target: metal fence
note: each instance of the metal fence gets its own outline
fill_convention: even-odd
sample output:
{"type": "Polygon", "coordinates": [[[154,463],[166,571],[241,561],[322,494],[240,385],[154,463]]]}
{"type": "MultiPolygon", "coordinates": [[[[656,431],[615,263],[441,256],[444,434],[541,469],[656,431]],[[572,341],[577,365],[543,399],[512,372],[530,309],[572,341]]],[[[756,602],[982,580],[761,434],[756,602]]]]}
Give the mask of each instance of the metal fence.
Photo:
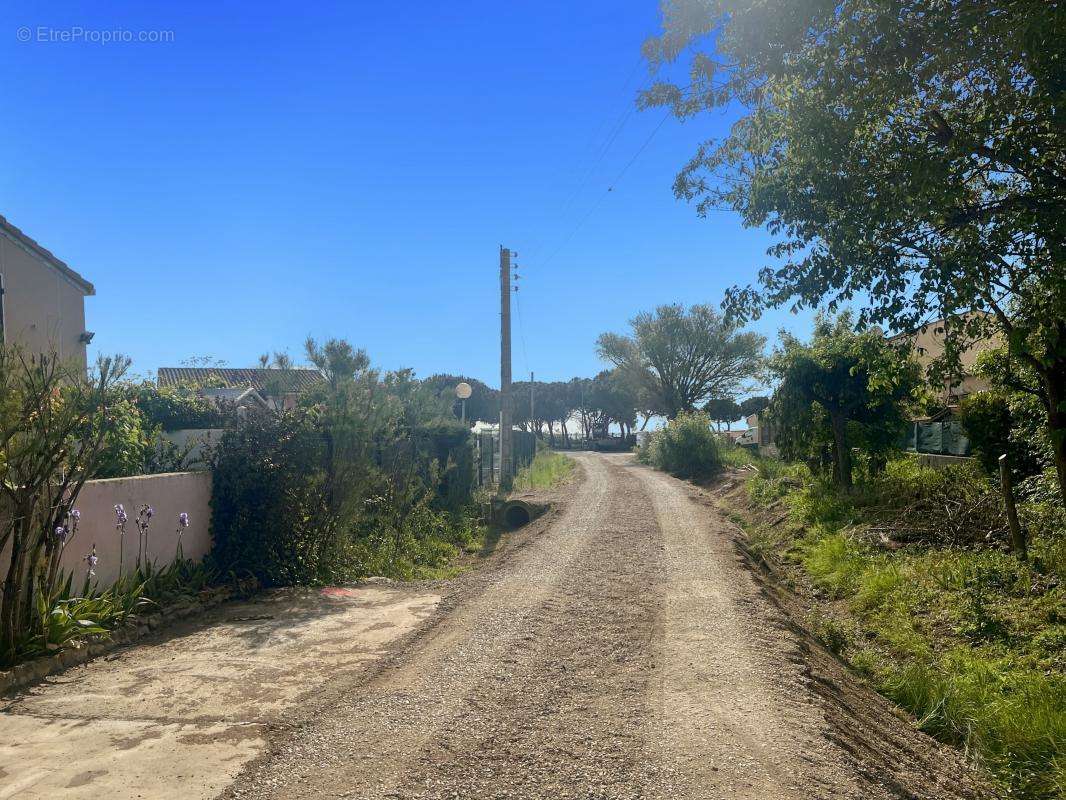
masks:
{"type": "MultiPolygon", "coordinates": [[[[500,477],[500,445],[498,432],[482,432],[477,435],[475,469],[479,486],[498,485],[500,477]]],[[[515,472],[530,465],[536,454],[537,440],[534,434],[514,429],[512,436],[514,465],[515,472]]]]}
{"type": "Polygon", "coordinates": [[[915,422],[910,425],[905,442],[905,449],[919,453],[959,456],[968,456],[971,452],[970,440],[964,434],[960,421],[955,420],[938,422],[915,422]]]}

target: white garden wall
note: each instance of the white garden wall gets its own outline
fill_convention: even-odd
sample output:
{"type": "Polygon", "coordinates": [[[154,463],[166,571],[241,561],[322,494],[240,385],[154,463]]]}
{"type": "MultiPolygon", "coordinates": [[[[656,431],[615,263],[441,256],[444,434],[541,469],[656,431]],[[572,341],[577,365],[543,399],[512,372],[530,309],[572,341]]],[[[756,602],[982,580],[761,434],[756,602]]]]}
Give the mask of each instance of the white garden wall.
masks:
{"type": "MultiPolygon", "coordinates": [[[[96,576],[101,586],[106,586],[118,577],[120,536],[116,530],[114,506],[120,503],[124,506],[129,518],[124,539],[124,569],[129,570],[136,565],[138,542],[136,519],[138,510],[144,504],[152,505],[154,512],[149,533],[149,556],[159,567],[171,563],[175,557],[177,520],[180,513],[189,513],[190,525],[182,536],[183,555],[199,562],[212,547],[209,530],[212,477],[210,471],[195,471],[87,481],[73,507],[81,512],[78,534],[65,545],[61,566],[75,573],[74,585],[78,587],[86,571],[85,558],[95,542],[97,558],[96,576]]],[[[6,573],[8,553],[0,554],[0,575],[6,573]]]]}

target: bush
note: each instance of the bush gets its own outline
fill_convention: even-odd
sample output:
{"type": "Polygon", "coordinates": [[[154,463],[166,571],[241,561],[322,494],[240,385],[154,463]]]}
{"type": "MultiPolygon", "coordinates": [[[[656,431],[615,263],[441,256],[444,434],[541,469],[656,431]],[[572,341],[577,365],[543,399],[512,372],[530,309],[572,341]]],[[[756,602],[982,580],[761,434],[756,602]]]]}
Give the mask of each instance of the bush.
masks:
{"type": "Polygon", "coordinates": [[[711,428],[711,421],[704,412],[682,412],[664,428],[653,435],[637,455],[640,460],[683,479],[710,477],[721,468],[721,460],[717,440],[711,428]]]}
{"type": "Polygon", "coordinates": [[[981,391],[965,397],[960,404],[959,418],[965,432],[971,443],[975,455],[988,473],[995,475],[999,472],[998,458],[1005,453],[1014,472],[1021,478],[1040,472],[1040,460],[1039,447],[1033,442],[1031,427],[1020,431],[1010,399],[1005,393],[990,391],[981,391]]]}
{"type": "Polygon", "coordinates": [[[214,452],[212,505],[213,563],[224,573],[236,572],[241,578],[250,573],[266,586],[328,581],[343,564],[338,564],[334,548],[335,520],[324,501],[326,448],[322,430],[311,413],[302,411],[276,415],[258,415],[224,434],[214,452]]]}
{"type": "Polygon", "coordinates": [[[367,372],[324,389],[313,405],[280,414],[253,414],[225,433],[213,452],[214,488],[212,501],[213,559],[220,571],[254,575],[264,585],[341,583],[371,574],[411,579],[439,569],[479,535],[472,495],[474,487],[473,458],[469,429],[460,423],[434,415],[438,409],[402,374],[379,377],[367,372]]]}
{"type": "Polygon", "coordinates": [[[144,417],[146,426],[167,431],[224,427],[236,420],[236,408],[223,406],[199,395],[192,387],[160,387],[146,382],[129,388],[129,393],[144,417]]]}

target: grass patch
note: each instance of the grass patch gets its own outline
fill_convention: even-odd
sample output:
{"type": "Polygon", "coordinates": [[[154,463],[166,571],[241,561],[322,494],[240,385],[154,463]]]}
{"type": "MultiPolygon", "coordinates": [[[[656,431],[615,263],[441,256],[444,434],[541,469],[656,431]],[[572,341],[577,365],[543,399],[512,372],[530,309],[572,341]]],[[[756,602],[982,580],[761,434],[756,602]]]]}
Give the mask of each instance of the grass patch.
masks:
{"type": "Polygon", "coordinates": [[[518,491],[543,490],[551,489],[562,484],[571,479],[576,463],[566,455],[548,450],[541,450],[535,456],[532,463],[518,472],[514,481],[514,489],[518,491]]]}
{"type": "Polygon", "coordinates": [[[1066,799],[1066,576],[1063,572],[1066,535],[1061,508],[1044,500],[1024,504],[1021,511],[1030,531],[1032,558],[1024,564],[993,541],[954,546],[926,542],[891,550],[880,547],[864,528],[887,509],[924,508],[920,503],[937,492],[974,498],[989,488],[980,474],[966,471],[936,472],[903,458],[879,476],[867,476],[852,493],[843,493],[803,472],[804,468],[754,458],[748,464],[755,469],[746,484],[749,504],[775,508],[761,516],[776,518],[780,524],[749,527],[753,547],[774,563],[812,598],[815,633],[868,679],[882,693],[913,714],[924,731],[963,750],[995,778],[1008,796],[1030,800],[1066,799]],[[788,514],[776,513],[780,504],[788,514]]]}

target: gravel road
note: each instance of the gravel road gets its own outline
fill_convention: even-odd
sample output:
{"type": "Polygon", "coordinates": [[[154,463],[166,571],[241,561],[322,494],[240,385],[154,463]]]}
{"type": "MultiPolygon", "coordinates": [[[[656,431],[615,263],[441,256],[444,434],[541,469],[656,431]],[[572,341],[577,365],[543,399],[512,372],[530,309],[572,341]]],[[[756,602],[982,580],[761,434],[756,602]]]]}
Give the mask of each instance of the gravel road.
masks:
{"type": "Polygon", "coordinates": [[[289,727],[276,731],[271,749],[247,768],[225,796],[247,798],[745,798],[927,798],[941,800],[982,796],[957,754],[934,743],[857,681],[789,619],[762,578],[745,560],[738,530],[697,498],[690,486],[636,464],[627,456],[578,454],[581,477],[564,492],[561,513],[537,530],[517,535],[499,558],[457,581],[434,620],[370,674],[333,682],[307,700],[289,727]]]}

